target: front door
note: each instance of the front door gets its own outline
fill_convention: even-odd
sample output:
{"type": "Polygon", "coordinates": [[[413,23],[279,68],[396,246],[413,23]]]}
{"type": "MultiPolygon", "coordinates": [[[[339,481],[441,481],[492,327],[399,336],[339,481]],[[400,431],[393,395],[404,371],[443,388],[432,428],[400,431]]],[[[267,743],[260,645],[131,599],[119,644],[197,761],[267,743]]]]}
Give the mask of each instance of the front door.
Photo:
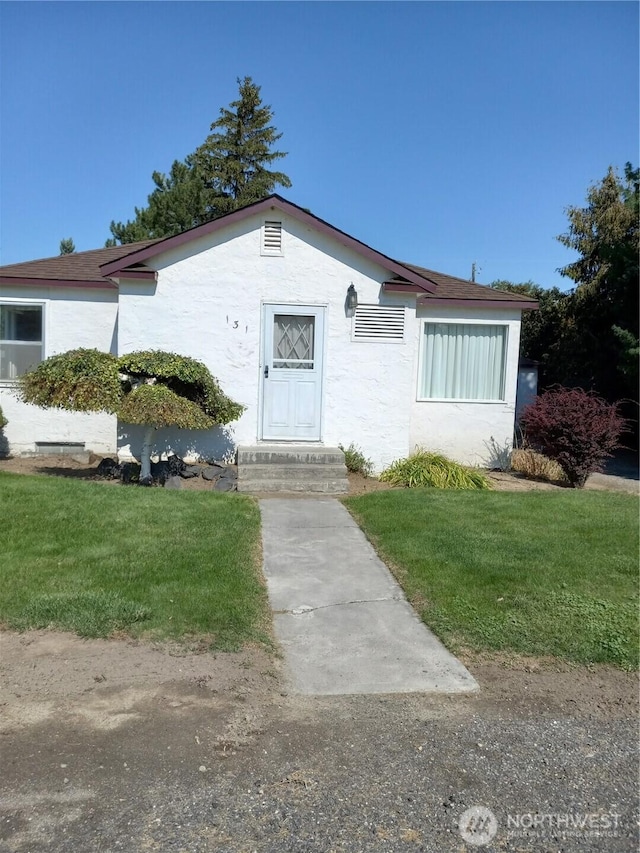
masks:
{"type": "Polygon", "coordinates": [[[321,423],[324,323],[324,308],[316,306],[282,305],[265,305],[264,310],[264,334],[262,414],[262,438],[266,440],[321,440],[321,423]]]}

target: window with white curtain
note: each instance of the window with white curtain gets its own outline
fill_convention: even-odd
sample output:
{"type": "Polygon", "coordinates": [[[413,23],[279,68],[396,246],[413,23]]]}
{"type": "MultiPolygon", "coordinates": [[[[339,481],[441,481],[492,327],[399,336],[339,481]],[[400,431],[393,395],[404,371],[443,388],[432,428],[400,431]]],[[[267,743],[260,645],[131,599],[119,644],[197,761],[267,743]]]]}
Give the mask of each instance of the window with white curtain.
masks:
{"type": "Polygon", "coordinates": [[[446,323],[435,322],[424,322],[421,346],[421,364],[419,380],[418,399],[428,400],[504,401],[504,382],[507,329],[505,325],[446,323]]]}
{"type": "Polygon", "coordinates": [[[0,302],[0,380],[15,380],[43,359],[43,305],[8,304],[0,302]]]}

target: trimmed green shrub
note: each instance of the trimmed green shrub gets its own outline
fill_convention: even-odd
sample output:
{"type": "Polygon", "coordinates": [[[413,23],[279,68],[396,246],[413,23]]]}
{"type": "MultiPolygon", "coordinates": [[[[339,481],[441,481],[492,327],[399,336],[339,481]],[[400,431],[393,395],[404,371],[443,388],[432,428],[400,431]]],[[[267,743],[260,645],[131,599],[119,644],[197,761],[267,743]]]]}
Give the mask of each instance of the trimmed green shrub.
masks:
{"type": "Polygon", "coordinates": [[[345,464],[348,471],[352,473],[359,473],[366,477],[370,477],[373,472],[373,462],[365,457],[361,450],[352,443],[346,448],[339,444],[339,449],[342,450],[345,456],[345,464]]]}
{"type": "Polygon", "coordinates": [[[116,413],[123,395],[122,386],[118,373],[118,359],[114,355],[93,349],[77,349],[49,357],[19,379],[20,395],[25,402],[44,408],[57,408],[75,411],[116,413]]]}
{"type": "MultiPolygon", "coordinates": [[[[143,382],[151,380],[170,389],[174,394],[192,401],[216,424],[225,424],[238,419],[244,410],[243,406],[235,402],[225,395],[218,383],[204,364],[196,359],[162,351],[151,350],[136,352],[122,356],[117,360],[120,373],[126,376],[125,393],[129,390],[133,381],[143,382]]],[[[128,422],[145,423],[141,419],[128,422]]],[[[208,428],[211,423],[206,426],[193,428],[208,428]]],[[[121,414],[122,421],[127,419],[121,414]]]]}
{"type": "Polygon", "coordinates": [[[191,358],[161,351],[140,351],[118,357],[95,350],[79,349],[48,358],[20,379],[20,393],[24,401],[44,408],[51,407],[80,411],[101,411],[116,414],[122,422],[146,426],[141,453],[141,483],[150,484],[150,460],[155,430],[165,427],[204,430],[236,420],[245,408],[227,396],[203,363],[191,358]]]}
{"type": "Polygon", "coordinates": [[[414,487],[431,487],[443,489],[485,490],[491,488],[489,481],[481,472],[470,469],[448,459],[443,455],[430,452],[419,448],[407,458],[394,461],[380,476],[380,480],[397,486],[414,487]]]}

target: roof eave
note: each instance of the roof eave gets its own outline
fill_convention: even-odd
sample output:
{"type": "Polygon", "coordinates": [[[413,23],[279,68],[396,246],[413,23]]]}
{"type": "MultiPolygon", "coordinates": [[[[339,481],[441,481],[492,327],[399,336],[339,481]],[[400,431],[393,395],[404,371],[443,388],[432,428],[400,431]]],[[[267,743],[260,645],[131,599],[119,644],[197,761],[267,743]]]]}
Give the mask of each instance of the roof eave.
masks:
{"type": "Polygon", "coordinates": [[[507,300],[463,298],[431,297],[426,296],[424,297],[419,297],[417,301],[418,305],[422,307],[427,305],[436,306],[464,307],[485,308],[496,308],[526,310],[537,310],[539,306],[537,301],[533,300],[522,301],[518,300],[507,300]]]}
{"type": "Polygon", "coordinates": [[[158,275],[157,271],[153,270],[129,270],[125,268],[121,270],[116,274],[111,274],[109,277],[117,280],[122,279],[148,281],[157,281],[158,275]]]}
{"type": "Polygon", "coordinates": [[[334,238],[343,245],[408,281],[419,286],[421,291],[428,293],[436,293],[437,286],[402,264],[390,258],[285,199],[275,194],[177,235],[172,236],[139,250],[133,252],[117,260],[104,264],[100,268],[104,275],[119,276],[125,268],[135,263],[139,263],[169,250],[179,247],[200,237],[210,235],[223,228],[267,210],[278,209],[307,225],[334,238]]]}
{"type": "Polygon", "coordinates": [[[382,287],[385,292],[392,293],[411,293],[424,294],[427,292],[425,286],[409,282],[386,281],[382,283],[382,287]]]}
{"type": "Polygon", "coordinates": [[[100,281],[94,280],[83,280],[59,279],[32,277],[16,277],[0,275],[0,285],[21,286],[64,287],[69,287],[87,289],[117,289],[117,285],[112,282],[105,279],[100,281]]]}

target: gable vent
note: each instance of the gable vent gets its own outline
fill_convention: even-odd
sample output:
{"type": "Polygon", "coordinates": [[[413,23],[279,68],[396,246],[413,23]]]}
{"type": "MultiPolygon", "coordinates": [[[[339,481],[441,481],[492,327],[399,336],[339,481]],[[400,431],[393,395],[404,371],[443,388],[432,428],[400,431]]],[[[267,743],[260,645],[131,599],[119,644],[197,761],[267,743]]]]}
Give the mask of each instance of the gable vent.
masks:
{"type": "Polygon", "coordinates": [[[352,329],[352,340],[357,341],[382,342],[404,342],[405,308],[401,306],[359,305],[355,312],[352,329]]]}
{"type": "Polygon", "coordinates": [[[282,223],[279,221],[265,221],[262,230],[262,254],[267,255],[282,255],[282,223]]]}

